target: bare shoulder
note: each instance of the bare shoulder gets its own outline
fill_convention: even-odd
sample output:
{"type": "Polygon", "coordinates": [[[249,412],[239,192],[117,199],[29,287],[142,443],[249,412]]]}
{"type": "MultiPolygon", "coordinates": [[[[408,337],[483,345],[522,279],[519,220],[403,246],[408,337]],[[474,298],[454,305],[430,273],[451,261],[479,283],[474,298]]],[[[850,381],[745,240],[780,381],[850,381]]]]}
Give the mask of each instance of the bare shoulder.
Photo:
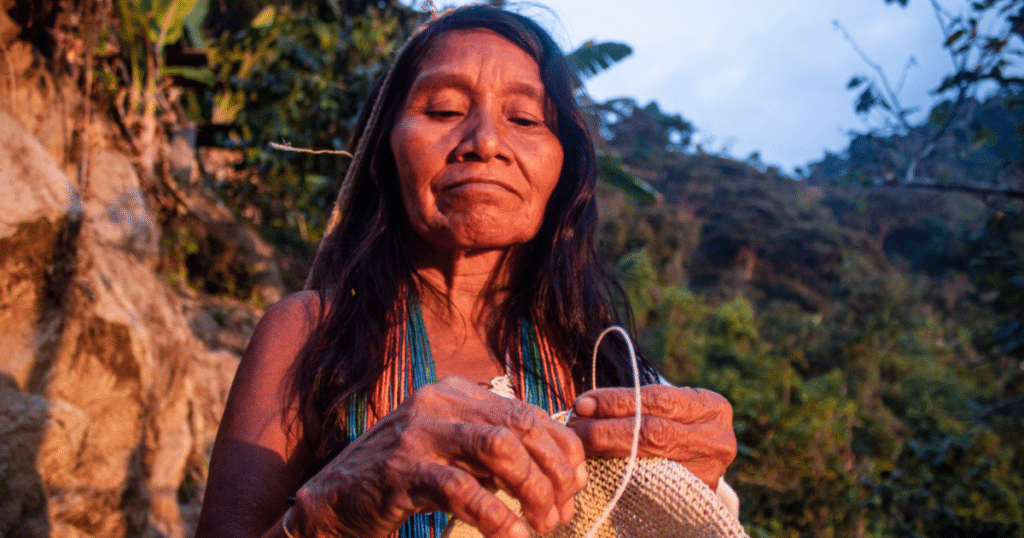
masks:
{"type": "Polygon", "coordinates": [[[317,293],[305,291],[290,295],[268,309],[257,326],[237,370],[227,402],[211,457],[204,503],[196,536],[218,538],[262,535],[280,516],[284,508],[282,501],[295,492],[308,472],[312,456],[303,440],[303,435],[296,413],[297,401],[287,388],[291,368],[320,317],[321,301],[317,293]]]}
{"type": "Polygon", "coordinates": [[[274,315],[285,314],[296,315],[303,314],[311,319],[314,319],[319,316],[322,309],[322,303],[320,295],[317,291],[309,290],[303,290],[290,294],[272,306],[267,312],[265,316],[273,313],[274,315]]]}
{"type": "Polygon", "coordinates": [[[264,367],[278,368],[290,366],[320,319],[323,308],[322,302],[317,292],[307,290],[291,294],[269,308],[263,316],[255,329],[248,348],[243,356],[243,363],[255,363],[264,367]]]}
{"type": "MultiPolygon", "coordinates": [[[[308,335],[320,317],[323,307],[319,294],[314,291],[304,290],[290,294],[269,308],[263,316],[256,329],[256,333],[268,332],[277,332],[283,330],[300,331],[308,335]]],[[[295,336],[296,332],[292,332],[290,336],[295,336]]]]}
{"type": "Polygon", "coordinates": [[[280,451],[291,446],[276,432],[264,427],[270,420],[293,419],[295,399],[288,389],[291,370],[310,335],[318,323],[322,309],[319,295],[315,292],[303,291],[288,296],[268,309],[258,324],[243,355],[234,379],[222,423],[222,433],[250,441],[274,445],[276,450],[280,451]]]}

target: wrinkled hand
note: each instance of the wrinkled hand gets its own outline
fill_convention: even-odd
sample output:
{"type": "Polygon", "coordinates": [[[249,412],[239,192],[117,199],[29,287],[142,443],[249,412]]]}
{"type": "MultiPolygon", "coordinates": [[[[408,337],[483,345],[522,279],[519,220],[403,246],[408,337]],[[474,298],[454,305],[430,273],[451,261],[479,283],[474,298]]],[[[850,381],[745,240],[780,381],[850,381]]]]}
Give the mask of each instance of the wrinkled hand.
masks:
{"type": "Polygon", "coordinates": [[[355,535],[367,538],[389,535],[414,513],[445,510],[475,527],[488,537],[526,538],[528,531],[523,522],[486,488],[502,488],[522,502],[524,516],[533,528],[543,532],[572,519],[574,493],[586,484],[583,446],[569,429],[550,419],[540,408],[518,401],[498,396],[462,378],[449,377],[436,384],[424,386],[342,452],[298,491],[289,526],[297,529],[300,536],[355,535]]]}
{"type": "MultiPolygon", "coordinates": [[[[727,467],[736,456],[737,446],[732,424],[732,408],[728,401],[718,394],[704,389],[680,388],[664,385],[642,386],[642,419],[638,455],[664,457],[679,462],[714,490],[727,467]]],[[[635,394],[633,388],[604,388],[586,392],[577,399],[573,409],[575,417],[568,425],[582,439],[587,455],[606,456],[628,456],[631,448],[635,415],[635,394]]]]}

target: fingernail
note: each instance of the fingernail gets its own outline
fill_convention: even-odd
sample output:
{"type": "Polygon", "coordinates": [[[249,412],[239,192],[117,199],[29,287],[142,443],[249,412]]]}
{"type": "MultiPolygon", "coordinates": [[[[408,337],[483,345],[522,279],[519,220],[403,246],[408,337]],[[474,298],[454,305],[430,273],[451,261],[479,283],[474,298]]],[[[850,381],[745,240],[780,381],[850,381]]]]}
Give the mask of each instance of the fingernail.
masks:
{"type": "Polygon", "coordinates": [[[570,522],[574,514],[575,504],[574,498],[570,498],[562,507],[561,512],[561,517],[560,521],[562,524],[566,524],[570,522]]]}
{"type": "Polygon", "coordinates": [[[586,463],[582,463],[576,468],[575,472],[575,476],[577,488],[581,489],[585,487],[587,483],[588,475],[586,463]]]}
{"type": "Polygon", "coordinates": [[[552,507],[547,516],[545,523],[545,531],[548,531],[554,528],[558,525],[560,517],[559,513],[556,507],[552,507]]]}
{"type": "Polygon", "coordinates": [[[520,520],[514,523],[510,530],[510,534],[515,538],[529,538],[529,529],[525,522],[520,520]]]}
{"type": "Polygon", "coordinates": [[[577,414],[585,416],[590,416],[597,410],[597,402],[595,398],[588,396],[583,396],[578,399],[574,405],[574,409],[577,414]]]}

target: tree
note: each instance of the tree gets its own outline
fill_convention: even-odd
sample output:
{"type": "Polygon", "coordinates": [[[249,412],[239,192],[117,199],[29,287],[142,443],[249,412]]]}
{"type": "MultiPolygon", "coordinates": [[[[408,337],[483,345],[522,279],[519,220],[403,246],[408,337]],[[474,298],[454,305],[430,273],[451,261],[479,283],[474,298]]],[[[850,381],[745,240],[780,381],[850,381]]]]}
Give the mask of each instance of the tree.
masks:
{"type": "Polygon", "coordinates": [[[604,103],[595,104],[594,109],[599,119],[599,133],[623,160],[627,164],[641,167],[649,163],[661,160],[665,155],[683,152],[689,145],[694,131],[694,126],[678,114],[670,115],[663,113],[654,101],[642,107],[631,98],[625,97],[610,100],[604,103]]]}
{"type": "Polygon", "coordinates": [[[201,123],[217,129],[208,143],[240,151],[241,159],[234,164],[239,172],[229,179],[210,184],[229,207],[258,225],[274,242],[307,251],[321,238],[337,188],[336,179],[348,162],[334,154],[272,150],[271,142],[315,150],[345,150],[361,105],[418,16],[396,1],[366,4],[362,11],[323,11],[319,3],[291,8],[268,6],[258,13],[247,28],[234,32],[225,32],[210,44],[211,65],[216,66],[214,83],[194,96],[192,115],[201,123]]]}
{"type": "MultiPolygon", "coordinates": [[[[954,72],[945,77],[935,91],[940,100],[930,111],[928,136],[918,136],[918,152],[906,161],[905,174],[894,182],[902,185],[962,191],[977,195],[1024,199],[1024,79],[1019,74],[1024,53],[1024,0],[984,0],[967,2],[962,14],[953,14],[935,0],[929,0],[945,38],[943,45],[953,61],[954,72]],[[916,174],[925,158],[937,156],[951,162],[950,149],[970,155],[963,180],[956,182],[920,179],[916,174]],[[994,96],[980,102],[977,97],[987,88],[994,88],[994,96]],[[977,179],[989,168],[988,185],[979,185],[977,179]],[[951,136],[955,138],[953,148],[943,148],[943,140],[951,136]]],[[[973,234],[971,249],[967,254],[974,279],[997,303],[1004,316],[984,343],[997,363],[1000,356],[1024,357],[1024,259],[1020,254],[1019,236],[1024,232],[1024,208],[1019,204],[1003,204],[989,215],[986,223],[973,234]]],[[[879,93],[878,84],[869,82],[858,99],[858,110],[882,107],[897,121],[907,139],[916,131],[906,122],[907,110],[899,105],[898,96],[890,89],[884,74],[877,66],[872,66],[884,91],[879,93]]],[[[1000,394],[997,408],[1021,398],[1019,385],[1016,391],[1000,394]]],[[[1013,386],[1022,384],[1012,368],[999,379],[1013,386]]],[[[864,77],[855,77],[849,85],[853,87],[865,82],[864,77]]],[[[884,0],[905,6],[909,0],[884,0]]],[[[864,152],[877,155],[877,151],[864,152]]]]}
{"type": "MultiPolygon", "coordinates": [[[[622,191],[637,203],[648,204],[661,201],[663,197],[655,188],[629,171],[624,165],[619,156],[613,155],[603,144],[598,144],[598,175],[605,183],[622,191]]],[[[589,40],[567,55],[568,60],[575,68],[580,80],[580,87],[585,79],[602,72],[631,54],[633,50],[625,43],[611,42],[597,43],[593,40],[589,40]]],[[[582,99],[594,122],[602,126],[604,118],[601,113],[601,105],[582,99]]]]}
{"type": "Polygon", "coordinates": [[[632,48],[623,43],[613,42],[597,43],[593,40],[588,40],[567,55],[568,62],[575,67],[580,79],[585,79],[595,75],[607,69],[612,65],[632,54],[632,48]]]}
{"type": "MultiPolygon", "coordinates": [[[[915,126],[910,119],[916,110],[901,104],[899,92],[901,84],[893,85],[881,67],[870,59],[840,23],[835,24],[870,68],[873,74],[853,76],[847,89],[859,91],[854,108],[860,115],[882,110],[883,123],[863,136],[867,143],[875,145],[870,152],[873,162],[866,179],[875,183],[897,183],[908,186],[967,191],[982,195],[995,194],[1024,199],[1024,163],[1019,148],[1023,139],[1019,121],[1010,126],[998,116],[979,114],[979,107],[997,102],[1007,115],[1019,117],[1019,109],[1024,104],[1024,79],[1014,73],[1019,72],[1024,34],[1024,0],[988,0],[963,2],[961,13],[953,13],[936,0],[929,0],[944,37],[943,46],[951,58],[954,68],[935,88],[936,103],[931,107],[926,125],[915,126]],[[922,163],[954,144],[960,153],[967,154],[983,149],[1015,148],[1011,151],[989,151],[1015,182],[1007,185],[1006,174],[984,184],[974,181],[954,182],[942,177],[922,174],[922,163]]],[[[884,0],[905,6],[909,0],[884,0]]],[[[913,67],[912,57],[905,69],[913,67]]]]}

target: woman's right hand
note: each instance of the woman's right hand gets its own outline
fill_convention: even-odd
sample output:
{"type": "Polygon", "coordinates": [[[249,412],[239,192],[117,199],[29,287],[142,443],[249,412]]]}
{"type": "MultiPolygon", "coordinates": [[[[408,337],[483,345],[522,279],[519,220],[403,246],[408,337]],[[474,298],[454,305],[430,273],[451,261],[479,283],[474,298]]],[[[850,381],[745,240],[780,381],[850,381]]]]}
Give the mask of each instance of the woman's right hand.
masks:
{"type": "Polygon", "coordinates": [[[369,538],[389,535],[414,513],[444,510],[478,529],[487,537],[527,538],[528,530],[523,522],[487,488],[502,488],[521,501],[524,516],[533,529],[544,532],[570,520],[574,510],[573,494],[586,485],[585,455],[579,438],[567,428],[549,418],[541,409],[517,400],[501,397],[464,379],[449,376],[438,383],[424,386],[349,446],[298,490],[288,525],[297,536],[354,535],[369,538]]]}

